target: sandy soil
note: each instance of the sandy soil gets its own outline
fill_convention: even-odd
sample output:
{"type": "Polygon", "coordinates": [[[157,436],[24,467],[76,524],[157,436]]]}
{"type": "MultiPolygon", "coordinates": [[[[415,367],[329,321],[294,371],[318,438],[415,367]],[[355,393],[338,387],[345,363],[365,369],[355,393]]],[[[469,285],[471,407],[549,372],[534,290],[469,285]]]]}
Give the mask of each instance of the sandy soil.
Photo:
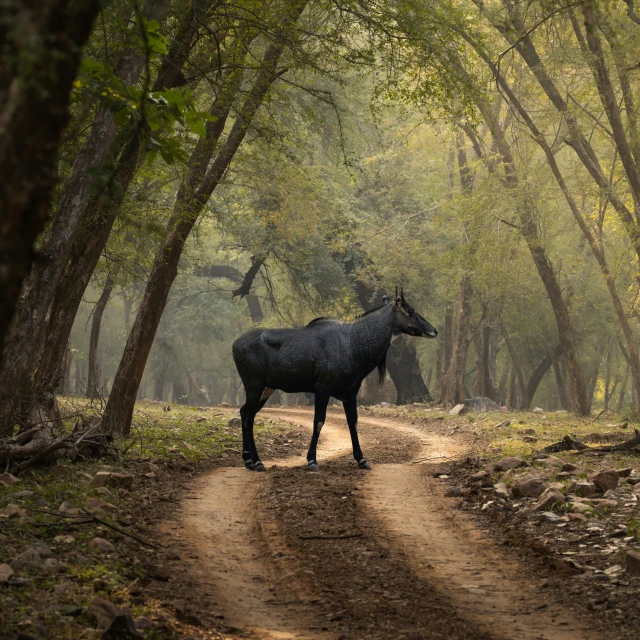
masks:
{"type": "MultiPolygon", "coordinates": [[[[343,414],[331,410],[318,447],[319,474],[306,471],[304,456],[264,461],[269,471],[261,475],[238,468],[221,468],[199,479],[181,515],[181,537],[196,549],[198,561],[191,571],[207,602],[222,613],[229,637],[358,639],[363,638],[471,638],[573,640],[615,637],[589,630],[589,620],[578,619],[555,604],[517,561],[507,556],[470,516],[453,508],[452,501],[444,497],[442,481],[432,478],[433,463],[465,456],[465,443],[403,422],[362,416],[359,427],[363,452],[374,467],[372,472],[357,471],[343,414]]],[[[312,410],[275,408],[263,410],[266,415],[308,425],[310,435],[312,410]]]]}

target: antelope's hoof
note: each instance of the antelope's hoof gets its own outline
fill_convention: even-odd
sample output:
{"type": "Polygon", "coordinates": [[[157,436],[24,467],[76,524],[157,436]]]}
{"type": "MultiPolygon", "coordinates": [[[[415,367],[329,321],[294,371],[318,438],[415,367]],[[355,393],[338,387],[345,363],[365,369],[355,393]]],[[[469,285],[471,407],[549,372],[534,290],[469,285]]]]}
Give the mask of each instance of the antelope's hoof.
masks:
{"type": "Polygon", "coordinates": [[[358,462],[358,468],[364,470],[371,470],[372,468],[369,464],[365,459],[363,459],[358,462]]]}
{"type": "Polygon", "coordinates": [[[256,469],[256,468],[255,464],[251,461],[245,461],[245,468],[248,470],[255,471],[256,469]]]}
{"type": "Polygon", "coordinates": [[[308,471],[317,472],[319,471],[319,467],[316,461],[309,461],[307,465],[307,469],[308,471]]]}
{"type": "Polygon", "coordinates": [[[261,461],[257,461],[254,466],[255,470],[259,472],[266,472],[266,469],[264,465],[261,461]]]}

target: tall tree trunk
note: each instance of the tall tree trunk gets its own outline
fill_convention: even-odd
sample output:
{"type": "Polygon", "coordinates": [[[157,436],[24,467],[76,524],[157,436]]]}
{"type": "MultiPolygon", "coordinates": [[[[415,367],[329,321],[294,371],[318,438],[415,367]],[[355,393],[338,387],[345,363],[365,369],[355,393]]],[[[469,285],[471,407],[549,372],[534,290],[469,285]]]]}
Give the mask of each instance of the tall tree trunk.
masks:
{"type": "Polygon", "coordinates": [[[625,365],[625,371],[621,388],[617,407],[617,411],[621,411],[624,405],[625,398],[628,381],[630,368],[629,365],[625,365]]]}
{"type": "Polygon", "coordinates": [[[493,334],[492,327],[484,325],[482,329],[482,346],[483,352],[482,363],[483,387],[484,391],[483,395],[493,400],[496,400],[496,391],[493,376],[493,364],[495,360],[495,351],[492,344],[493,334]]]}
{"type": "MultiPolygon", "coordinates": [[[[207,168],[227,119],[241,76],[237,73],[231,78],[230,95],[221,95],[213,104],[211,110],[214,121],[208,123],[207,138],[198,142],[189,162],[190,171],[179,190],[171,219],[168,224],[165,237],[156,255],[147,286],[115,377],[112,390],[103,419],[105,430],[110,433],[129,434],[135,401],[135,392],[140,384],[148,356],[173,282],[177,274],[177,268],[185,243],[203,208],[225,173],[244,138],[256,112],[261,105],[271,85],[277,77],[277,65],[285,46],[282,32],[274,36],[274,40],[265,52],[262,65],[244,102],[236,115],[236,120],[224,144],[209,169],[207,168]]],[[[291,5],[291,13],[282,20],[280,27],[285,30],[293,26],[306,6],[307,0],[299,0],[291,5]]]]}
{"type": "MultiPolygon", "coordinates": [[[[111,108],[101,106],[89,134],[75,160],[63,187],[53,219],[42,242],[29,279],[21,296],[9,334],[5,342],[3,360],[12,365],[3,367],[0,371],[0,406],[17,392],[27,399],[23,412],[31,412],[31,398],[34,393],[34,377],[46,334],[46,317],[71,253],[72,246],[82,221],[86,217],[95,181],[93,171],[102,167],[110,158],[110,154],[116,135],[116,127],[111,108]]],[[[126,86],[138,80],[144,64],[144,56],[138,55],[136,47],[124,51],[113,72],[126,86]]],[[[161,17],[169,4],[169,0],[148,0],[144,15],[149,19],[161,17]]],[[[0,415],[0,428],[9,426],[4,416],[0,415]]],[[[137,24],[131,30],[139,29],[137,24]]]]}
{"type": "Polygon", "coordinates": [[[610,390],[611,376],[611,361],[612,351],[610,342],[608,341],[606,358],[605,363],[604,393],[604,409],[609,410],[610,399],[610,395],[611,389],[610,390]]]}
{"type": "Polygon", "coordinates": [[[423,380],[415,345],[412,339],[402,334],[391,345],[387,354],[387,368],[396,388],[397,394],[396,403],[401,405],[416,402],[430,402],[432,398],[423,380]]]}
{"type": "Polygon", "coordinates": [[[154,379],[154,392],[153,399],[157,401],[163,401],[163,395],[165,379],[164,372],[160,371],[156,373],[154,379]]]}
{"type": "Polygon", "coordinates": [[[106,307],[114,286],[114,278],[111,271],[107,276],[102,293],[94,308],[93,313],[89,345],[88,366],[87,397],[92,398],[97,398],[101,396],[101,372],[99,360],[98,347],[102,318],[106,307]]]}
{"type": "MultiPolygon", "coordinates": [[[[636,390],[640,392],[640,355],[634,335],[618,292],[614,277],[609,268],[601,237],[596,237],[589,226],[568,187],[558,165],[553,152],[542,133],[538,128],[513,92],[509,85],[501,74],[497,74],[498,80],[502,90],[531,131],[536,141],[544,152],[550,168],[581,231],[586,239],[603,275],[620,325],[624,335],[628,355],[626,356],[631,367],[636,390]]],[[[495,70],[494,63],[484,54],[482,57],[491,69],[495,70]]],[[[632,234],[637,240],[640,230],[636,229],[632,234]]]]}
{"type": "Polygon", "coordinates": [[[475,380],[475,396],[485,396],[485,390],[484,383],[485,381],[483,373],[484,369],[483,356],[483,348],[482,339],[479,331],[475,331],[472,337],[472,341],[474,346],[475,360],[475,371],[476,375],[475,380]]]}
{"type": "Polygon", "coordinates": [[[516,369],[512,360],[510,360],[507,391],[506,404],[509,409],[513,409],[517,408],[518,404],[518,399],[517,374],[516,369]]]}
{"type": "Polygon", "coordinates": [[[445,375],[439,400],[441,404],[450,403],[454,405],[463,401],[465,394],[464,382],[468,345],[468,337],[471,321],[471,304],[473,291],[469,276],[464,275],[460,284],[456,308],[456,319],[452,339],[452,346],[449,364],[445,375]]]}
{"type": "MultiPolygon", "coordinates": [[[[544,285],[555,316],[560,340],[562,345],[577,413],[587,416],[590,412],[590,403],[579,359],[576,339],[568,308],[554,269],[539,235],[538,228],[533,212],[534,208],[533,203],[525,196],[517,207],[520,231],[526,243],[540,277],[544,285]]],[[[492,135],[501,158],[505,176],[503,180],[505,186],[514,190],[520,187],[512,149],[494,112],[480,94],[476,98],[476,103],[492,135]]]]}
{"type": "Polygon", "coordinates": [[[553,357],[553,365],[560,405],[561,409],[565,410],[569,408],[569,404],[566,391],[565,384],[560,365],[557,357],[553,357]]]}
{"type": "MultiPolygon", "coordinates": [[[[57,287],[50,311],[45,343],[38,367],[38,380],[53,376],[59,368],[65,343],[70,333],[85,291],[106,244],[121,204],[141,162],[143,137],[136,124],[132,122],[120,134],[115,143],[121,151],[116,163],[116,167],[106,188],[75,238],[66,272],[57,287]]],[[[182,71],[198,32],[198,26],[192,18],[192,6],[182,20],[175,39],[163,61],[151,91],[175,88],[184,82],[182,71]]],[[[125,298],[125,328],[129,331],[128,319],[131,308],[131,299],[125,298]]],[[[202,12],[213,0],[201,0],[197,5],[202,12]]],[[[119,152],[113,148],[110,153],[115,156],[119,152]]]]}
{"type": "Polygon", "coordinates": [[[554,351],[545,356],[533,372],[527,384],[527,399],[528,403],[525,408],[530,408],[537,389],[543,378],[553,363],[563,352],[563,346],[561,342],[555,347],[554,351]]]}
{"type": "MultiPolygon", "coordinates": [[[[0,222],[0,355],[4,349],[4,342],[9,326],[15,324],[14,316],[20,293],[32,266],[34,242],[44,227],[50,210],[51,195],[57,181],[58,147],[69,117],[68,107],[72,85],[77,73],[82,48],[90,33],[93,22],[103,4],[98,0],[41,0],[37,2],[11,2],[3,4],[0,37],[2,52],[0,59],[0,210],[2,214],[0,222]]],[[[0,358],[0,367],[7,365],[0,358]]]]}

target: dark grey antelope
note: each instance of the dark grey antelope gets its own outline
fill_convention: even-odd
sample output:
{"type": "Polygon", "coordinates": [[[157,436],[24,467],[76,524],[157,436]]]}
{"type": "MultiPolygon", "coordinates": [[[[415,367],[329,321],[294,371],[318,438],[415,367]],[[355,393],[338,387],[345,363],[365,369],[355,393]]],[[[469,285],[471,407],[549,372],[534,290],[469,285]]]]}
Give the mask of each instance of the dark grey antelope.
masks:
{"type": "Polygon", "coordinates": [[[381,382],[384,378],[387,352],[393,338],[401,333],[416,336],[437,337],[437,332],[405,299],[403,292],[397,297],[392,301],[387,298],[382,306],[365,313],[352,323],[346,323],[326,318],[318,318],[301,328],[279,329],[253,329],[240,337],[233,343],[233,357],[246,391],[246,402],[240,411],[242,422],[243,444],[243,457],[247,470],[266,471],[256,449],[253,431],[255,416],[276,388],[288,393],[311,392],[315,394],[314,429],[307,457],[309,470],[317,471],[316,449],[321,430],[325,421],[330,396],[342,401],[352,441],[354,457],[361,469],[371,468],[364,458],[358,441],[356,396],[364,379],[377,366],[381,382]]]}

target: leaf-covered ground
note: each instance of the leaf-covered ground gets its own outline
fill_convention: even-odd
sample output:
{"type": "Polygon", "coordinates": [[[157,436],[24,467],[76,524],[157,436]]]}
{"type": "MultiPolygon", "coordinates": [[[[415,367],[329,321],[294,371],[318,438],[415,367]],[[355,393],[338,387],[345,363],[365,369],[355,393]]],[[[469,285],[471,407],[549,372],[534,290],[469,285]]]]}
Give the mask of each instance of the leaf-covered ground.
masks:
{"type": "MultiPolygon", "coordinates": [[[[182,492],[192,477],[223,462],[227,466],[241,463],[241,428],[227,425],[235,410],[170,406],[145,402],[137,405],[131,438],[119,442],[113,459],[64,462],[46,468],[34,468],[24,473],[15,484],[0,483],[0,638],[13,640],[21,633],[43,638],[70,639],[99,637],[98,622],[87,607],[95,596],[102,598],[131,611],[138,630],[151,638],[171,637],[179,630],[189,626],[189,620],[154,596],[153,585],[167,580],[167,558],[176,554],[164,547],[153,526],[157,511],[165,512],[180,504],[182,492]],[[125,479],[103,487],[89,488],[89,482],[102,469],[125,474],[125,479]],[[14,573],[2,582],[2,565],[9,565],[14,573]]],[[[303,442],[288,424],[260,418],[255,425],[258,445],[268,454],[273,451],[280,457],[298,451],[303,442]]]]}

